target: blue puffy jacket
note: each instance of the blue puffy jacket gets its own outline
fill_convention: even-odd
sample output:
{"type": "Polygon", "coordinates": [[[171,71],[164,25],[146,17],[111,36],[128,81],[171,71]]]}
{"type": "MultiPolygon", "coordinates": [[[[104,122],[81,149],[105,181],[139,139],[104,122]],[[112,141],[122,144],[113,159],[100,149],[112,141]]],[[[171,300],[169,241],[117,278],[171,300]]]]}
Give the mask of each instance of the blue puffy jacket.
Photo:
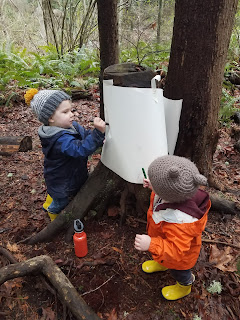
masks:
{"type": "Polygon", "coordinates": [[[61,198],[75,195],[87,179],[88,175],[87,164],[88,156],[92,154],[99,147],[103,144],[104,136],[106,136],[97,129],[91,130],[86,130],[76,122],[73,122],[73,127],[69,129],[65,129],[52,126],[41,126],[38,131],[40,138],[43,152],[45,156],[44,161],[44,177],[46,182],[48,194],[53,198],[61,198]]]}

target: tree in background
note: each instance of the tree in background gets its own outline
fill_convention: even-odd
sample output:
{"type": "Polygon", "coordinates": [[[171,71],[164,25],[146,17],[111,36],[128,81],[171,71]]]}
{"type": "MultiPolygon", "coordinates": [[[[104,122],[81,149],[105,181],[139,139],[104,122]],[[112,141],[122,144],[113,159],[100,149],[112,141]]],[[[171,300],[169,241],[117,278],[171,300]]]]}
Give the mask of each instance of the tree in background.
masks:
{"type": "Polygon", "coordinates": [[[104,119],[103,100],[103,83],[102,85],[103,77],[103,73],[104,69],[111,65],[115,64],[119,62],[119,57],[118,34],[118,30],[117,7],[117,0],[97,0],[98,16],[99,39],[100,47],[100,68],[101,66],[100,75],[100,117],[104,119]]]}
{"type": "Polygon", "coordinates": [[[73,51],[77,47],[80,49],[87,40],[89,36],[94,29],[94,20],[93,15],[96,4],[96,0],[89,0],[86,5],[86,1],[66,0],[60,3],[58,1],[42,0],[40,3],[41,5],[45,30],[47,43],[50,44],[50,43],[54,44],[58,53],[59,57],[63,55],[63,53],[69,51],[73,51]]]}
{"type": "Polygon", "coordinates": [[[166,84],[164,92],[165,97],[172,99],[183,99],[183,103],[180,124],[180,130],[176,147],[175,154],[187,157],[194,161],[202,173],[211,178],[213,154],[215,150],[218,138],[218,115],[219,111],[224,67],[226,62],[227,52],[235,15],[237,8],[238,0],[205,0],[201,1],[195,0],[190,1],[184,0],[176,0],[174,27],[169,65],[166,84]]]}
{"type": "Polygon", "coordinates": [[[119,4],[119,26],[120,52],[120,58],[122,62],[136,62],[141,65],[149,66],[151,68],[158,66],[164,61],[168,60],[171,42],[174,13],[174,0],[165,1],[167,0],[156,0],[146,1],[142,0],[128,1],[121,0],[119,4]]]}
{"type": "Polygon", "coordinates": [[[161,27],[162,21],[162,14],[163,4],[163,0],[157,0],[159,1],[158,4],[158,11],[157,26],[157,43],[160,44],[161,27]]]}

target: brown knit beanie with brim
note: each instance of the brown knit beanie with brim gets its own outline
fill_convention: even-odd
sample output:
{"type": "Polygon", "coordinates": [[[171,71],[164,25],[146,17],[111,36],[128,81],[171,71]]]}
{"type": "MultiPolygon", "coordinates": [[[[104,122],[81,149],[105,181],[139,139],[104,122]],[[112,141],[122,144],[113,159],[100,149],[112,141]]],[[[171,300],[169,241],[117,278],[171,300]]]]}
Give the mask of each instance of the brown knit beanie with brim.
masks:
{"type": "Polygon", "coordinates": [[[148,169],[148,175],[153,188],[155,193],[161,198],[168,202],[175,203],[182,202],[193,197],[197,191],[200,185],[207,185],[207,178],[199,173],[197,168],[194,163],[187,159],[183,157],[167,155],[168,156],[163,156],[156,159],[151,163],[148,169]]]}

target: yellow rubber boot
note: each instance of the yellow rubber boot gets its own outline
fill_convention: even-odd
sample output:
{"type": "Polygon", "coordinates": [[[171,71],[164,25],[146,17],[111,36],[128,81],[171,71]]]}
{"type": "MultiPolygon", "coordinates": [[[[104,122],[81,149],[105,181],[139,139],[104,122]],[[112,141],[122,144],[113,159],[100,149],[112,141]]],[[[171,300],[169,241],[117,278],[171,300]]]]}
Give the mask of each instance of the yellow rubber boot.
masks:
{"type": "Polygon", "coordinates": [[[191,284],[186,286],[182,285],[181,284],[177,282],[176,284],[171,286],[167,286],[162,289],[162,294],[165,299],[170,300],[177,300],[186,296],[190,294],[192,285],[191,284]]]}
{"type": "Polygon", "coordinates": [[[56,214],[48,212],[48,216],[50,217],[51,221],[51,222],[55,220],[57,218],[58,214],[56,214]]]}
{"type": "Polygon", "coordinates": [[[46,200],[44,204],[43,203],[43,208],[46,212],[47,210],[47,209],[52,202],[53,200],[49,194],[47,194],[46,200]]]}
{"type": "Polygon", "coordinates": [[[142,265],[142,270],[147,273],[152,273],[160,271],[165,271],[169,268],[167,268],[157,262],[153,260],[148,260],[150,261],[145,261],[142,265]]]}

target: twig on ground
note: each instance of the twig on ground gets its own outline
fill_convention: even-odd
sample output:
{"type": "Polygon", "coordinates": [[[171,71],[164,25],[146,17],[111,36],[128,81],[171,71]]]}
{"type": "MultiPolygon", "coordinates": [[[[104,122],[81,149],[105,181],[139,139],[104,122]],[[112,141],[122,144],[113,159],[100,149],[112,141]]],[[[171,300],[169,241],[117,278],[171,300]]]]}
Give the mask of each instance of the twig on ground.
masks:
{"type": "Polygon", "coordinates": [[[228,246],[234,247],[235,248],[240,249],[240,246],[229,243],[224,242],[215,240],[206,239],[202,239],[202,242],[211,243],[222,244],[228,246]]]}
{"type": "Polygon", "coordinates": [[[0,229],[0,233],[2,233],[9,230],[11,228],[2,228],[4,229],[0,229]]]}
{"type": "Polygon", "coordinates": [[[84,266],[90,266],[105,265],[105,264],[108,265],[112,265],[116,262],[114,260],[110,259],[105,260],[100,258],[101,259],[97,259],[93,261],[85,261],[81,262],[77,267],[76,265],[76,269],[80,269],[84,266]]]}
{"type": "Polygon", "coordinates": [[[111,277],[99,286],[96,288],[89,291],[85,292],[82,294],[80,295],[83,296],[87,294],[91,293],[99,289],[111,280],[114,276],[113,274],[111,277]]]}

